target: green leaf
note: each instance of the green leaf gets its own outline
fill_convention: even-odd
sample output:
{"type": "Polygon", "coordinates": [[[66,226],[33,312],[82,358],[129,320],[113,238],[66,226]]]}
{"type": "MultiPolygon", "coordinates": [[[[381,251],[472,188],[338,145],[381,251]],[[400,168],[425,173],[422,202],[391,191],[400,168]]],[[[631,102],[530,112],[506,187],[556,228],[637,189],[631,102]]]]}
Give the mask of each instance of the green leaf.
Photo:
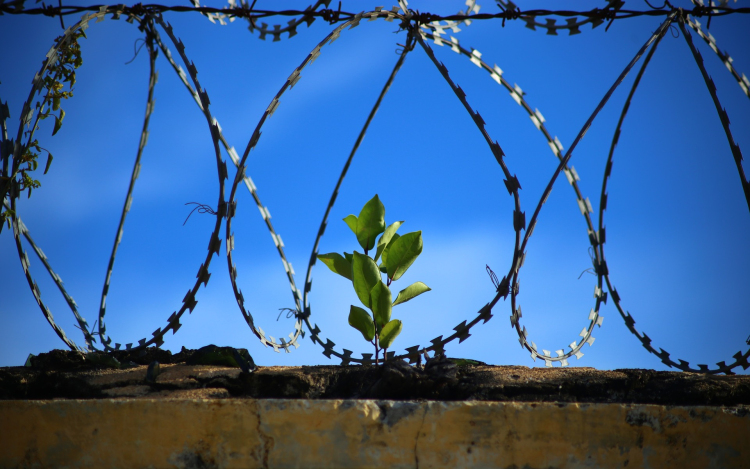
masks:
{"type": "Polygon", "coordinates": [[[405,234],[394,241],[392,246],[388,246],[388,253],[385,261],[387,270],[388,277],[392,280],[398,280],[407,270],[416,259],[422,251],[423,245],[421,231],[418,231],[405,234]]]}
{"type": "Polygon", "coordinates": [[[356,216],[352,214],[343,219],[355,235],[357,234],[357,226],[358,220],[356,216]]]}
{"type": "Polygon", "coordinates": [[[380,346],[385,349],[390,348],[391,344],[400,333],[402,329],[402,321],[395,319],[386,324],[383,328],[379,336],[380,346]]]}
{"type": "Polygon", "coordinates": [[[403,221],[398,221],[388,226],[385,230],[383,234],[380,238],[377,245],[377,251],[374,259],[376,262],[396,232],[399,227],[405,222],[403,221]]]}
{"type": "Polygon", "coordinates": [[[351,264],[353,260],[353,255],[349,253],[344,252],[344,256],[347,261],[351,264]]]}
{"type": "Polygon", "coordinates": [[[359,244],[366,251],[372,249],[375,245],[376,239],[378,235],[384,232],[385,228],[385,220],[384,222],[385,209],[377,194],[364,205],[357,220],[357,228],[356,233],[359,244]]]}
{"type": "Polygon", "coordinates": [[[427,285],[422,282],[416,282],[400,291],[392,305],[394,306],[406,302],[410,300],[423,293],[431,290],[427,285]]]}
{"type": "Polygon", "coordinates": [[[52,154],[48,152],[48,156],[44,172],[43,174],[47,174],[48,170],[49,170],[53,157],[53,155],[52,154]]]}
{"type": "Polygon", "coordinates": [[[57,111],[59,109],[60,105],[60,97],[54,97],[53,100],[53,107],[52,105],[53,110],[57,111]]]}
{"type": "Polygon", "coordinates": [[[59,130],[61,128],[62,122],[65,116],[65,111],[61,109],[60,112],[60,116],[55,116],[55,122],[52,135],[54,136],[59,130]]]}
{"type": "Polygon", "coordinates": [[[381,281],[380,273],[376,264],[370,257],[363,255],[356,251],[353,253],[352,270],[353,282],[354,288],[361,302],[367,307],[371,307],[371,302],[370,293],[375,285],[381,281]]]}
{"type": "Polygon", "coordinates": [[[368,341],[372,341],[375,335],[375,326],[369,313],[363,309],[353,305],[351,305],[348,321],[350,325],[362,333],[363,337],[368,341]]]}
{"type": "Polygon", "coordinates": [[[396,240],[400,238],[400,235],[396,233],[397,234],[394,234],[389,242],[383,250],[381,254],[381,256],[382,264],[385,265],[386,263],[387,256],[390,248],[396,240]]]}
{"type": "Polygon", "coordinates": [[[330,270],[352,281],[352,270],[351,263],[344,257],[337,253],[329,253],[327,254],[318,255],[317,258],[323,262],[330,270]]]}
{"type": "Polygon", "coordinates": [[[381,279],[372,289],[370,293],[372,303],[371,307],[376,324],[381,328],[389,322],[390,320],[392,305],[392,295],[390,290],[381,279]]]}

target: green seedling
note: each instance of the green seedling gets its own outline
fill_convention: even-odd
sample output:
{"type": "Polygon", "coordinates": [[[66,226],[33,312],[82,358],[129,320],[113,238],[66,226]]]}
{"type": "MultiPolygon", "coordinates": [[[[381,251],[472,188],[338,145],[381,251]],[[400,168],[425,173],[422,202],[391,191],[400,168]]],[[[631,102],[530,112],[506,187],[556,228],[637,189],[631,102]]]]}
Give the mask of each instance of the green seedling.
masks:
{"type": "Polygon", "coordinates": [[[385,221],[385,209],[377,194],[362,207],[359,216],[350,215],[343,219],[356,236],[358,243],[365,253],[330,253],[317,256],[330,270],[350,280],[359,299],[369,310],[352,305],[350,309],[348,320],[349,324],[361,333],[365,339],[374,345],[376,365],[379,363],[379,350],[383,349],[384,359],[387,355],[387,350],[402,330],[402,321],[391,318],[392,308],[430,290],[428,286],[421,282],[415,282],[399,292],[394,300],[389,286],[404,274],[422,252],[423,245],[421,231],[400,235],[395,232],[404,222],[398,221],[386,226],[385,221]],[[384,283],[383,274],[387,277],[384,283]],[[374,249],[374,255],[369,255],[374,249]]]}

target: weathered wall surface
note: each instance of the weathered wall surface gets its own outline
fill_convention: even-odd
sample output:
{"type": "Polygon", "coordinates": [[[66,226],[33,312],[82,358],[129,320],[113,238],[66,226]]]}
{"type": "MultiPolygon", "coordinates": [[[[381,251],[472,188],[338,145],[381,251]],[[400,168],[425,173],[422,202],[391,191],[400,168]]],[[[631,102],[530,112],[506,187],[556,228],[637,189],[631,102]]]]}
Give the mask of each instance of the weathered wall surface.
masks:
{"type": "Polygon", "coordinates": [[[624,467],[738,468],[750,465],[750,407],[676,407],[636,404],[517,402],[472,402],[341,400],[243,399],[101,399],[93,400],[0,401],[0,467],[4,467],[217,468],[308,467],[458,467],[543,468],[624,467]]]}

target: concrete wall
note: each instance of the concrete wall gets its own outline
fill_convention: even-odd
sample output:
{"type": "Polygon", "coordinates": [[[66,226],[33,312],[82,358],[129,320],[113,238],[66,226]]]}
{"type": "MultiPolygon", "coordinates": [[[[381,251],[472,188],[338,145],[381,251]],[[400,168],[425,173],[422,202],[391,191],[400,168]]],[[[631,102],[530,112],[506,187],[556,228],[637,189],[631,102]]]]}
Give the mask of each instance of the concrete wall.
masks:
{"type": "Polygon", "coordinates": [[[202,468],[361,467],[411,468],[416,467],[488,467],[513,468],[644,467],[716,468],[750,467],[750,409],[746,407],[672,407],[651,405],[472,402],[412,402],[362,400],[142,399],[0,401],[0,467],[202,468]]]}

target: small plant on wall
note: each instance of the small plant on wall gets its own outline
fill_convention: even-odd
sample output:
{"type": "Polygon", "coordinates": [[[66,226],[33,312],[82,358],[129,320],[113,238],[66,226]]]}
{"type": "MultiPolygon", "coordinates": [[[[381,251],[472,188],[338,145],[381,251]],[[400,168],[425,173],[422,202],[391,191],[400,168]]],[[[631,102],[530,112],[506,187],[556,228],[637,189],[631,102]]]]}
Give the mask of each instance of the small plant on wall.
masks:
{"type": "Polygon", "coordinates": [[[349,324],[360,332],[366,340],[374,345],[377,365],[381,348],[384,352],[382,356],[386,357],[387,350],[402,330],[402,320],[391,319],[392,308],[431,289],[422,282],[415,282],[399,292],[394,300],[389,286],[404,274],[422,252],[423,244],[421,231],[412,232],[402,235],[395,233],[405,221],[397,221],[386,227],[384,207],[377,194],[366,203],[358,216],[350,215],[343,219],[356,236],[364,254],[355,251],[351,253],[329,253],[316,256],[332,271],[350,280],[359,299],[367,309],[351,305],[348,320],[349,324]],[[386,274],[386,281],[381,277],[386,274]],[[374,255],[369,255],[374,249],[374,255]]]}

